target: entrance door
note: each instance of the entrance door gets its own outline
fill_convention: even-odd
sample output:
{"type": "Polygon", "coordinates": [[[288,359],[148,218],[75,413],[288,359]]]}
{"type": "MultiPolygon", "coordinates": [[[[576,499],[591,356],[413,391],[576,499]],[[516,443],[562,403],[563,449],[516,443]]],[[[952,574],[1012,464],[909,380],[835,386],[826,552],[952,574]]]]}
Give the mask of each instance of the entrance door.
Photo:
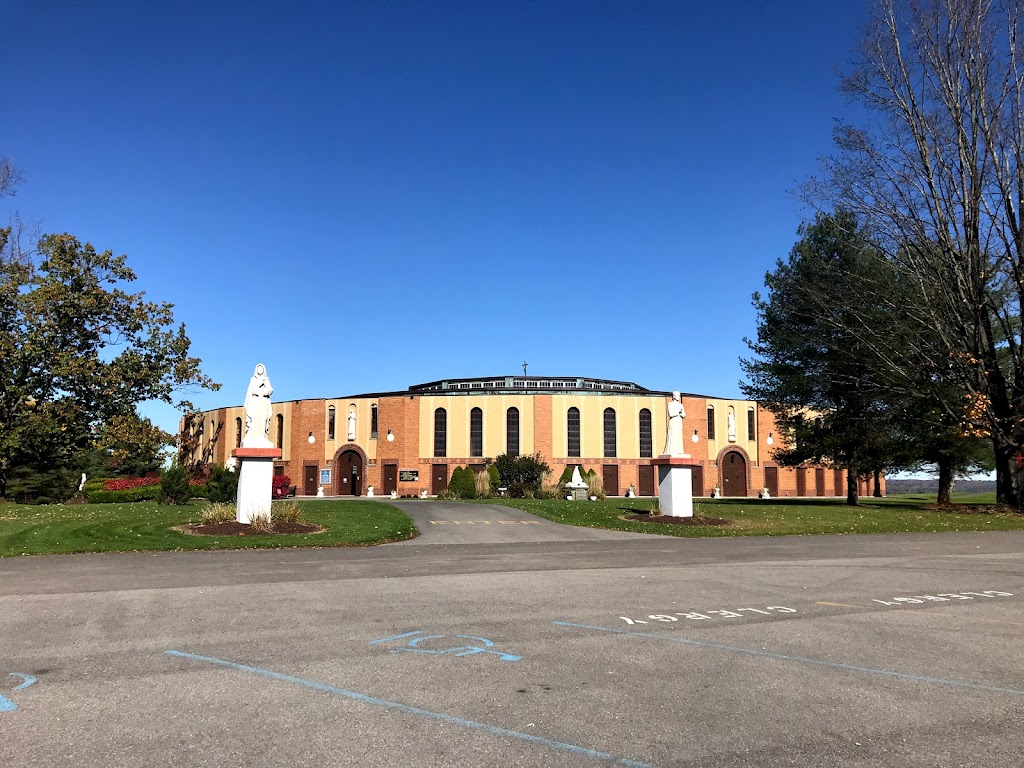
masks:
{"type": "Polygon", "coordinates": [[[742,455],[735,451],[731,451],[723,457],[721,470],[722,478],[722,496],[747,496],[746,471],[746,462],[742,455]]]}
{"type": "Polygon", "coordinates": [[[316,466],[303,466],[304,476],[303,494],[307,496],[315,496],[317,491],[319,468],[316,466]]]}
{"type": "Polygon", "coordinates": [[[618,496],[619,492],[618,469],[618,465],[603,465],[603,482],[605,493],[609,496],[618,496]]]}
{"type": "Polygon", "coordinates": [[[815,470],[815,487],[816,495],[820,497],[825,496],[825,471],[822,467],[815,470]]]}
{"type": "Polygon", "coordinates": [[[361,495],[363,468],[362,456],[355,451],[346,451],[339,456],[336,462],[335,469],[338,495],[350,495],[357,496],[361,495]]]}
{"type": "Polygon", "coordinates": [[[797,496],[802,497],[807,496],[807,471],[805,467],[798,467],[796,471],[797,496]]]}
{"type": "Polygon", "coordinates": [[[654,496],[654,467],[650,465],[640,465],[638,468],[639,472],[638,479],[638,495],[643,496],[654,496]]]}
{"type": "Polygon", "coordinates": [[[436,496],[446,493],[449,481],[447,464],[432,464],[431,485],[431,493],[436,496]]]}
{"type": "Polygon", "coordinates": [[[845,496],[846,494],[845,485],[843,477],[843,472],[840,468],[833,471],[834,481],[834,496],[845,496]]]}
{"type": "Polygon", "coordinates": [[[396,492],[398,487],[398,464],[385,464],[383,467],[383,490],[385,495],[389,495],[393,492],[396,492]]]}
{"type": "Polygon", "coordinates": [[[765,486],[768,490],[771,497],[776,499],[778,496],[778,467],[765,467],[764,471],[765,481],[765,486]]]}
{"type": "Polygon", "coordinates": [[[691,471],[691,479],[692,487],[691,491],[693,497],[700,497],[704,496],[703,479],[703,466],[694,466],[691,471]]]}

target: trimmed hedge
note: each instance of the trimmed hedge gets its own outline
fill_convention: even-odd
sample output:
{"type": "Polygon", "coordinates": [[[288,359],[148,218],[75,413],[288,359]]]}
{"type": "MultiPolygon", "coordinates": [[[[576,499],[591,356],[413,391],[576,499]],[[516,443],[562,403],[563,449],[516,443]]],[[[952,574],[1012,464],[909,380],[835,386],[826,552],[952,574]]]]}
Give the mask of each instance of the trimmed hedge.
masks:
{"type": "Polygon", "coordinates": [[[121,503],[153,500],[158,499],[161,494],[161,489],[159,485],[151,485],[121,490],[105,490],[101,488],[96,490],[85,490],[85,495],[90,503],[121,503]]]}

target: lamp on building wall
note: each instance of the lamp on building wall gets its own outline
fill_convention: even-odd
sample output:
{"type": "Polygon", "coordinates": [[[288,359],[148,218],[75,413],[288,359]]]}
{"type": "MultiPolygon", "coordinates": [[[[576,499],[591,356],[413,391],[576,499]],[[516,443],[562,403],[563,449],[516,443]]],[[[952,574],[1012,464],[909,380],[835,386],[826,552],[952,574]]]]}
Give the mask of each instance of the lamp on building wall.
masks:
{"type": "Polygon", "coordinates": [[[312,431],[310,431],[308,437],[308,441],[311,445],[315,443],[315,438],[312,431]]]}
{"type": "Polygon", "coordinates": [[[388,428],[386,437],[387,441],[392,442],[394,441],[395,437],[390,428],[388,428]]]}
{"type": "Polygon", "coordinates": [[[770,432],[766,440],[766,442],[769,446],[774,444],[773,432],[770,432]]]}
{"type": "Polygon", "coordinates": [[[697,430],[695,429],[691,438],[692,442],[697,443],[699,440],[699,438],[697,430]]]}

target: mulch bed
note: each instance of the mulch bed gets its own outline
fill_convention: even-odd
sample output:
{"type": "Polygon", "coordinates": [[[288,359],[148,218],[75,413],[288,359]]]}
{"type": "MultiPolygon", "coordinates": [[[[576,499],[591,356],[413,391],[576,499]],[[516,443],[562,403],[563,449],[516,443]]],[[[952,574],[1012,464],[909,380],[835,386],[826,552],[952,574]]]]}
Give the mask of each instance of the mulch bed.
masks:
{"type": "Polygon", "coordinates": [[[625,517],[625,519],[635,521],[647,523],[659,523],[679,525],[700,526],[723,526],[732,524],[731,520],[695,515],[691,517],[684,517],[644,514],[633,514],[625,517]]]}
{"type": "Polygon", "coordinates": [[[956,514],[1009,514],[1013,513],[1020,514],[1020,511],[1011,506],[1003,504],[987,505],[976,505],[951,503],[949,504],[936,504],[929,507],[932,511],[956,514]]]}
{"type": "Polygon", "coordinates": [[[272,533],[256,533],[250,532],[250,526],[236,521],[229,521],[224,523],[193,524],[179,527],[180,531],[191,535],[214,536],[276,535],[289,534],[317,533],[325,530],[320,526],[312,524],[285,522],[274,522],[272,533]]]}

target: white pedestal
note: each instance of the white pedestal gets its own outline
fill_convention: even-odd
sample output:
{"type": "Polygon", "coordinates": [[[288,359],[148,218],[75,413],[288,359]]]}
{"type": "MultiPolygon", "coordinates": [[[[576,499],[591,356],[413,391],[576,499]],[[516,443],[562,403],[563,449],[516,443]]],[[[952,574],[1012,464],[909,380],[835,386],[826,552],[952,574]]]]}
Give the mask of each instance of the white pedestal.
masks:
{"type": "Polygon", "coordinates": [[[243,524],[249,524],[253,515],[271,515],[273,468],[274,459],[281,457],[281,451],[277,449],[238,448],[231,453],[239,459],[240,464],[236,506],[236,521],[243,524]]]}
{"type": "Polygon", "coordinates": [[[662,514],[668,516],[692,517],[694,513],[692,491],[692,465],[688,460],[670,459],[654,461],[658,471],[658,486],[659,502],[662,514]]]}

